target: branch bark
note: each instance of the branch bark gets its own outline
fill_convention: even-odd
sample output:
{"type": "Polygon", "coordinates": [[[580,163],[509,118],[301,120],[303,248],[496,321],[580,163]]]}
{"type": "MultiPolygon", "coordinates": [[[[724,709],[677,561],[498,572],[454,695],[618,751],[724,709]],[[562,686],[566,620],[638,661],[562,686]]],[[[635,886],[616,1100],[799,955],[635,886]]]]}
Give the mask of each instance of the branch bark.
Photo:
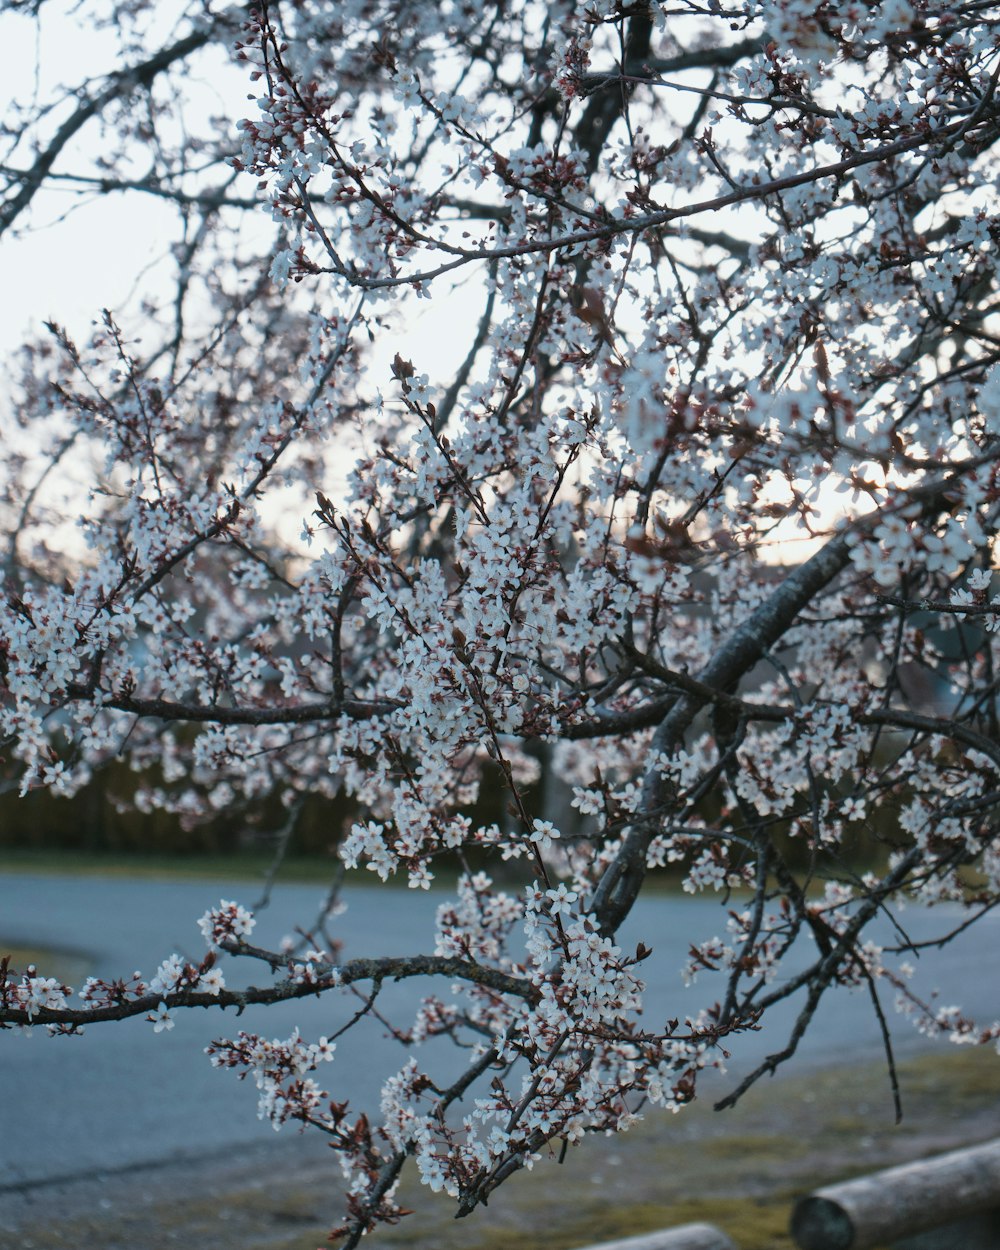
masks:
{"type": "MultiPolygon", "coordinates": [[[[88,121],[102,113],[114,101],[127,98],[140,88],[149,87],[158,75],[212,41],[222,29],[237,28],[244,15],[239,8],[231,8],[208,20],[185,36],[145,60],[109,76],[105,86],[95,94],[85,98],[62,124],[29,170],[15,172],[21,188],[0,206],[0,237],[4,234],[30,205],[36,193],[50,175],[54,165],[70,141],[88,121]]],[[[4,170],[10,175],[16,171],[4,170]]]]}

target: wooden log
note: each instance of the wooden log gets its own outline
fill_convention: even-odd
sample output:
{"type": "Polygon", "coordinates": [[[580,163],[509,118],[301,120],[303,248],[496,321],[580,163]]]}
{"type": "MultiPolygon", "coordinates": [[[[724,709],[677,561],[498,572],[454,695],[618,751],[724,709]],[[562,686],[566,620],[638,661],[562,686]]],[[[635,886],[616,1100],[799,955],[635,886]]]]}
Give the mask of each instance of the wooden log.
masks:
{"type": "Polygon", "coordinates": [[[684,1225],[591,1246],[586,1250],[738,1250],[728,1236],[713,1226],[702,1223],[691,1223],[684,1225]]]}
{"type": "Polygon", "coordinates": [[[1000,1207],[1000,1138],[982,1145],[911,1163],[840,1184],[819,1189],[798,1202],[792,1215],[791,1232],[801,1250],[863,1250],[956,1221],[968,1215],[1000,1207]]]}
{"type": "Polygon", "coordinates": [[[937,1228],[908,1236],[891,1244],[889,1250],[987,1250],[996,1250],[1000,1245],[1000,1208],[960,1219],[937,1228]]]}

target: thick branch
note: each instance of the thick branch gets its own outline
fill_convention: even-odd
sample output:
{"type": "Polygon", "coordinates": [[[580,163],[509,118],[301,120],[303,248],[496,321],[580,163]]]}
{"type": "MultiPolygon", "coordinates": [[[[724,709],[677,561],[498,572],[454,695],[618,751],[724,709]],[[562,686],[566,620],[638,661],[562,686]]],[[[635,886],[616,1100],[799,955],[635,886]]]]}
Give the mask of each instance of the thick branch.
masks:
{"type": "Polygon", "coordinates": [[[84,99],[58,129],[46,148],[40,152],[32,168],[19,174],[21,181],[20,189],[0,207],[0,236],[6,231],[29,205],[67,144],[82,127],[114,101],[128,97],[137,89],[149,86],[159,74],[210,42],[223,27],[236,25],[241,19],[240,10],[230,9],[144,61],[111,75],[103,89],[95,95],[84,99]]]}
{"type": "Polygon", "coordinates": [[[635,85],[631,74],[641,71],[649,55],[652,30],[652,17],[648,10],[632,17],[630,21],[623,74],[613,76],[600,84],[591,96],[574,132],[577,147],[587,154],[587,171],[593,175],[598,166],[602,149],[616,121],[624,112],[635,85]]]}
{"type": "MultiPolygon", "coordinates": [[[[533,1002],[538,998],[538,990],[529,982],[468,960],[450,957],[419,955],[353,960],[337,967],[316,964],[314,977],[306,981],[285,980],[269,987],[250,987],[245,990],[222,990],[217,995],[189,988],[167,993],[147,993],[137,998],[106,1006],[90,1008],[36,1008],[30,1018],[23,1007],[0,1007],[0,1026],[17,1024],[78,1026],[145,1015],[156,1011],[162,1002],[168,1009],[194,1007],[235,1007],[240,1012],[250,1005],[276,1003],[310,996],[362,981],[402,980],[414,977],[442,976],[465,981],[533,1002]]],[[[234,947],[241,953],[255,953],[274,967],[286,963],[279,955],[234,947]]]]}
{"type": "MultiPolygon", "coordinates": [[[[793,624],[799,614],[852,560],[847,531],[842,531],[788,577],[773,593],[727,640],[696,678],[702,685],[722,691],[731,691],[793,624]]],[[[657,819],[641,819],[630,828],[615,859],[605,872],[595,893],[592,909],[604,933],[613,934],[633,906],[645,875],[647,850],[659,827],[657,819]]],[[[698,713],[709,701],[705,694],[689,691],[679,697],[655,731],[650,750],[653,755],[671,755],[680,744],[698,713]]],[[[657,768],[650,768],[645,775],[641,811],[649,813],[669,810],[670,800],[666,781],[657,768]]],[[[919,501],[931,513],[954,485],[958,473],[917,487],[906,495],[909,501],[919,501]]],[[[882,517],[876,512],[855,522],[854,531],[871,531],[882,517]]],[[[974,469],[987,456],[969,460],[962,471],[974,469]]],[[[897,724],[902,713],[891,713],[897,724]]]]}
{"type": "MultiPolygon", "coordinates": [[[[636,216],[618,217],[589,228],[547,238],[533,238],[525,242],[493,248],[463,249],[459,255],[431,269],[379,278],[367,278],[353,271],[349,278],[350,284],[364,290],[384,289],[427,282],[472,262],[506,259],[537,253],[573,248],[626,234],[638,234],[710,212],[715,212],[739,204],[761,200],[801,186],[830,180],[836,182],[856,169],[886,161],[898,155],[947,143],[962,131],[967,123],[959,121],[911,134],[880,147],[856,152],[842,160],[794,174],[748,184],[712,198],[636,216]]],[[[442,249],[453,253],[456,249],[441,242],[442,249]]]]}
{"type": "MultiPolygon", "coordinates": [[[[334,720],[343,713],[358,721],[392,713],[400,705],[390,701],[369,701],[349,699],[275,707],[246,707],[191,703],[154,697],[144,698],[121,694],[114,694],[102,700],[102,707],[162,721],[242,725],[303,724],[334,720]]],[[[87,687],[77,685],[68,687],[67,694],[70,699],[88,698],[94,691],[87,687]]]]}

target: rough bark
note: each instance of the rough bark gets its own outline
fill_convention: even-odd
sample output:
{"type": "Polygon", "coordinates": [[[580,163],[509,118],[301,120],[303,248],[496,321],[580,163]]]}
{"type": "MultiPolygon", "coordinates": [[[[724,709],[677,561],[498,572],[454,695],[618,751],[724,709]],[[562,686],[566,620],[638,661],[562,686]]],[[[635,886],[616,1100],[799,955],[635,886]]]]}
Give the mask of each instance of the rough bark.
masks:
{"type": "Polygon", "coordinates": [[[799,1201],[792,1216],[791,1231],[801,1250],[862,1250],[946,1224],[965,1216],[1000,1207],[1000,1138],[979,1146],[954,1152],[820,1189],[799,1201]]]}

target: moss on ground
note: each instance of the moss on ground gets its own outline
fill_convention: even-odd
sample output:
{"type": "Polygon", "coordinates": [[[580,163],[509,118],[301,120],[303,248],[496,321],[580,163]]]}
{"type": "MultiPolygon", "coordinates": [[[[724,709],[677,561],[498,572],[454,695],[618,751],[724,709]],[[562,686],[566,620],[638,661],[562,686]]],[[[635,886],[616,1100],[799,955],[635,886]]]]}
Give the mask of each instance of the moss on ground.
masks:
{"type": "MultiPolygon", "coordinates": [[[[735,1111],[717,1115],[700,1101],[677,1116],[653,1115],[624,1137],[587,1139],[558,1166],[548,1160],[514,1178],[471,1218],[455,1221],[451,1201],[422,1189],[408,1175],[398,1197],[417,1213],[372,1238],[373,1248],[404,1250],[572,1250],[692,1221],[710,1222],[725,1230],[742,1250],[793,1250],[787,1224],[795,1198],[817,1186],[996,1136],[1000,1098],[1000,1060],[984,1048],[920,1053],[899,1064],[906,1119],[895,1126],[884,1063],[783,1076],[751,1090],[735,1111]]],[[[339,1171],[329,1150],[305,1138],[294,1138],[261,1155],[109,1176],[71,1199],[26,1194],[19,1214],[9,1193],[0,1221],[2,1250],[163,1250],[312,1250],[330,1245],[326,1235],[341,1211],[339,1171]]]]}
{"type": "Polygon", "coordinates": [[[34,965],[38,976],[52,977],[65,984],[76,985],[81,983],[92,970],[92,962],[86,955],[40,947],[22,947],[5,944],[0,936],[0,958],[10,956],[10,971],[20,973],[30,965],[34,965]]]}
{"type": "MultiPolygon", "coordinates": [[[[30,873],[133,878],[160,880],[200,880],[218,878],[234,880],[263,881],[274,857],[267,852],[243,852],[219,854],[181,855],[70,851],[44,851],[4,848],[0,854],[0,867],[4,873],[30,873]]],[[[282,866],[281,881],[293,883],[311,883],[330,880],[338,863],[330,856],[290,856],[282,866]]],[[[366,880],[359,874],[358,881],[366,880]]]]}
{"type": "MultiPolygon", "coordinates": [[[[735,1112],[715,1115],[706,1104],[696,1104],[676,1117],[653,1116],[623,1138],[588,1140],[568,1156],[562,1168],[540,1165],[501,1190],[489,1207],[462,1221],[453,1221],[451,1204],[440,1198],[429,1204],[410,1177],[401,1188],[401,1201],[419,1212],[379,1235],[379,1244],[399,1250],[570,1250],[692,1221],[712,1222],[729,1234],[742,1250],[793,1250],[787,1224],[795,1198],[820,1185],[995,1136],[1000,1102],[1000,1060],[984,1048],[918,1055],[898,1065],[904,1100],[904,1122],[897,1127],[884,1063],[825,1070],[779,1079],[753,1088],[735,1112]]],[[[287,1250],[315,1250],[301,1240],[287,1250]]]]}

